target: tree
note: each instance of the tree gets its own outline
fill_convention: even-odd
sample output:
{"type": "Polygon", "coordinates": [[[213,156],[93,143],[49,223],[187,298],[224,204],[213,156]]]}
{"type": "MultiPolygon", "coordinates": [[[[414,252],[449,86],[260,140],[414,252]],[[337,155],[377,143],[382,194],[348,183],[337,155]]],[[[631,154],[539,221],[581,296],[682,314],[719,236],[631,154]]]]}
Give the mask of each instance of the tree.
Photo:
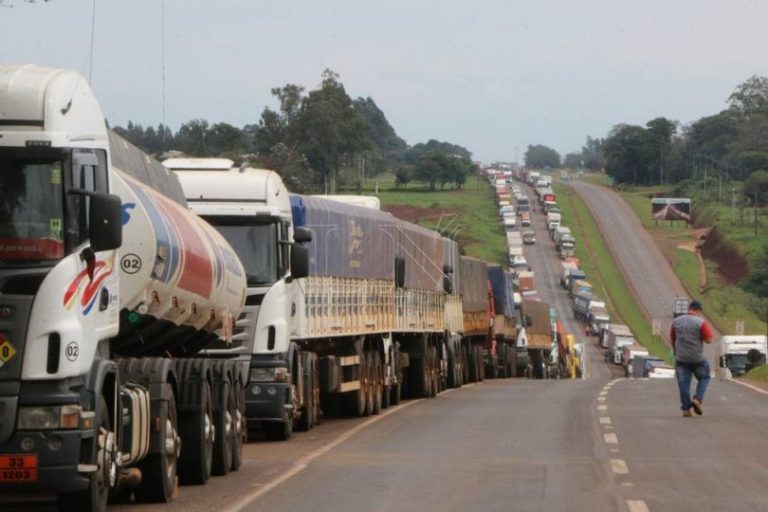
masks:
{"type": "Polygon", "coordinates": [[[600,171],[604,169],[605,165],[605,158],[603,150],[604,143],[604,139],[588,137],[585,144],[582,148],[582,153],[583,165],[584,167],[593,171],[600,171]]]}
{"type": "Polygon", "coordinates": [[[525,154],[525,166],[533,168],[555,168],[560,166],[560,154],[555,150],[543,145],[529,145],[525,154]]]}
{"type": "Polygon", "coordinates": [[[659,184],[664,184],[665,171],[669,165],[672,151],[672,141],[677,129],[678,123],[667,119],[663,117],[658,117],[646,123],[649,139],[649,144],[651,145],[649,157],[649,167],[658,169],[659,184]]]}
{"type": "Polygon", "coordinates": [[[353,106],[353,102],[338,79],[338,75],[328,69],[324,71],[321,87],[310,92],[303,101],[297,118],[298,130],[307,160],[312,167],[321,174],[324,192],[332,194],[336,192],[336,180],[344,158],[350,154],[368,149],[371,145],[368,126],[365,118],[353,106]]]}
{"type": "Polygon", "coordinates": [[[750,199],[753,205],[760,206],[768,205],[768,171],[762,170],[757,170],[750,175],[744,183],[743,186],[745,193],[750,199]]]}
{"type": "Polygon", "coordinates": [[[616,125],[605,140],[604,149],[606,160],[606,173],[619,183],[643,184],[650,184],[652,179],[649,164],[651,160],[649,142],[646,130],[642,127],[633,125],[616,125]]]}
{"type": "Polygon", "coordinates": [[[395,131],[388,121],[385,115],[376,104],[372,98],[357,98],[354,102],[355,109],[366,119],[369,128],[372,147],[370,158],[371,166],[375,172],[381,172],[388,166],[392,166],[401,161],[408,149],[407,143],[397,135],[395,131]]]}
{"type": "Polygon", "coordinates": [[[768,77],[754,75],[738,86],[728,99],[730,109],[745,117],[751,114],[768,111],[768,77]]]}
{"type": "Polygon", "coordinates": [[[568,153],[565,158],[564,162],[564,166],[570,168],[581,168],[583,161],[583,153],[568,153]]]}
{"type": "Polygon", "coordinates": [[[195,119],[183,124],[180,128],[177,137],[178,145],[179,149],[190,156],[201,157],[210,156],[206,144],[206,138],[209,128],[209,122],[203,119],[195,119]]]}

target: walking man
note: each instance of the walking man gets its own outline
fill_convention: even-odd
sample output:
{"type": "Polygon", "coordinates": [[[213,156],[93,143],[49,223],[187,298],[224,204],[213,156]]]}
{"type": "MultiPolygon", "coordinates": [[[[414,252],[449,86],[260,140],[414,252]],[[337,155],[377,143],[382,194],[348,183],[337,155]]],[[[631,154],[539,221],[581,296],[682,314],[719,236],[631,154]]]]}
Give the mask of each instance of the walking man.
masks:
{"type": "Polygon", "coordinates": [[[703,343],[712,343],[713,335],[712,329],[702,316],[702,305],[697,301],[690,301],[687,314],[679,316],[674,320],[671,328],[670,337],[675,356],[676,376],[679,388],[682,412],[684,417],[691,417],[691,408],[698,415],[703,414],[702,404],[704,396],[710,377],[710,366],[703,353],[703,343]],[[697,383],[696,390],[692,399],[690,395],[690,388],[692,380],[692,375],[696,375],[697,383]]]}

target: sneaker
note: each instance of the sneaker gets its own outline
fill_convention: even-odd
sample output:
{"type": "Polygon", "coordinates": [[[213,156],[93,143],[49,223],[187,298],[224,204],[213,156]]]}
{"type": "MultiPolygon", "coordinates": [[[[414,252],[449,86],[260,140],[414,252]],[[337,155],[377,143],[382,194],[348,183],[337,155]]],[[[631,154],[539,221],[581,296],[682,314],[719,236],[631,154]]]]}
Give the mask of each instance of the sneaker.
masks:
{"type": "Polygon", "coordinates": [[[696,397],[694,397],[691,401],[694,412],[698,415],[702,415],[703,413],[702,404],[701,400],[696,397]]]}
{"type": "Polygon", "coordinates": [[[692,415],[692,413],[690,409],[688,410],[684,410],[682,414],[684,418],[685,417],[691,417],[692,415]]]}

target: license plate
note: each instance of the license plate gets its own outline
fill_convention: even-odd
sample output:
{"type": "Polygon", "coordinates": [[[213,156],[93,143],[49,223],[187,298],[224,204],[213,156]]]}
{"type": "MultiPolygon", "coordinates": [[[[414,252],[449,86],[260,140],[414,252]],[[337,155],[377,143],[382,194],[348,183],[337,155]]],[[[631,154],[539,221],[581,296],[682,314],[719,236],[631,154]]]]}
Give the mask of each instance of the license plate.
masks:
{"type": "Polygon", "coordinates": [[[26,482],[37,481],[38,460],[37,455],[23,454],[18,455],[0,455],[0,482],[26,482]]]}

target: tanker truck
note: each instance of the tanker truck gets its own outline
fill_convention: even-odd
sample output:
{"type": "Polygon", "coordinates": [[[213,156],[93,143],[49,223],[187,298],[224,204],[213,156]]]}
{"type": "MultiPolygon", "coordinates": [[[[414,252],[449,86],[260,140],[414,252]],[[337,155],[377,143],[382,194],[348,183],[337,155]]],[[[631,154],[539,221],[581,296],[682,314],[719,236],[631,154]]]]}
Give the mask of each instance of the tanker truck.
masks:
{"type": "Polygon", "coordinates": [[[65,510],[105,510],[108,498],[161,502],[172,500],[178,483],[204,483],[212,472],[223,474],[239,466],[244,432],[242,394],[248,375],[237,362],[201,357],[208,344],[228,341],[245,299],[245,272],[232,248],[220,234],[187,210],[180,186],[171,173],[106,128],[102,112],[85,79],[76,72],[28,65],[0,67],[0,342],[4,346],[0,374],[0,493],[4,498],[51,497],[65,510]]]}
{"type": "Polygon", "coordinates": [[[295,429],[309,430],[329,413],[360,415],[375,414],[404,395],[432,397],[443,387],[460,385],[464,364],[460,354],[461,305],[459,297],[458,252],[455,242],[440,237],[437,233],[397,219],[389,213],[330,198],[290,194],[275,171],[236,166],[227,160],[197,159],[171,159],[164,163],[178,175],[191,208],[228,238],[246,267],[248,286],[245,308],[230,346],[208,351],[237,358],[249,365],[250,383],[244,396],[248,431],[262,431],[269,439],[288,440],[295,429]],[[285,251],[290,246],[294,255],[301,248],[310,256],[299,273],[285,251]]]}

